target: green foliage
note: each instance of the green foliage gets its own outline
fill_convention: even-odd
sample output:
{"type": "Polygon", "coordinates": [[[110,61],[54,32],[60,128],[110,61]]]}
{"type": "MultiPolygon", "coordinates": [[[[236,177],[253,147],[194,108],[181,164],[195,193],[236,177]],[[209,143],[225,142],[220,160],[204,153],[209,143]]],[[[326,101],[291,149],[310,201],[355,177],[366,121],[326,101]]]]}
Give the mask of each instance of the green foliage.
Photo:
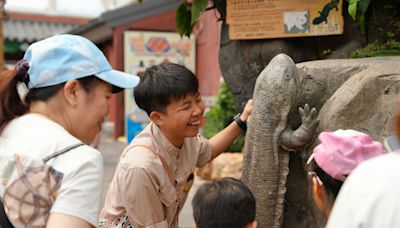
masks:
{"type": "Polygon", "coordinates": [[[352,58],[363,58],[367,57],[384,56],[393,56],[400,55],[400,42],[392,39],[390,39],[385,43],[381,44],[377,41],[374,42],[369,44],[365,47],[361,49],[354,51],[351,55],[352,58]]]}
{"type": "Polygon", "coordinates": [[[182,36],[186,35],[184,36],[190,37],[190,35],[194,26],[200,17],[203,12],[207,9],[208,1],[209,0],[193,0],[191,5],[189,5],[184,2],[179,6],[176,12],[176,19],[177,29],[181,37],[182,36]]]}
{"type": "Polygon", "coordinates": [[[192,31],[193,27],[191,24],[191,12],[189,7],[182,3],[178,8],[176,12],[176,23],[177,29],[181,37],[185,35],[189,37],[192,31]]]}
{"type": "MultiPolygon", "coordinates": [[[[237,114],[236,106],[236,102],[232,93],[230,92],[225,83],[222,82],[219,95],[217,96],[216,103],[206,114],[206,122],[203,131],[205,137],[210,138],[219,132],[227,126],[233,121],[233,117],[237,114]]],[[[244,144],[245,135],[243,132],[227,150],[227,151],[232,152],[241,152],[244,144]]]]}
{"type": "Polygon", "coordinates": [[[370,4],[372,0],[347,0],[349,3],[348,9],[349,15],[354,19],[352,20],[356,20],[357,16],[358,16],[359,23],[361,28],[361,32],[364,33],[365,33],[365,19],[366,13],[370,4]]]}

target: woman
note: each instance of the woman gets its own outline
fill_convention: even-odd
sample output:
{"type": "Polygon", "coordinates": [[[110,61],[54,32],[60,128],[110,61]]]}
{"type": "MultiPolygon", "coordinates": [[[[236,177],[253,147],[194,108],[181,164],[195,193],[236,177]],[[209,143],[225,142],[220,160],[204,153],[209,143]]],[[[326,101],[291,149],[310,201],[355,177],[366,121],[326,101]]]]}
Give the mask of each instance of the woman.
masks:
{"type": "MultiPolygon", "coordinates": [[[[6,214],[13,226],[46,227],[92,227],[96,225],[99,212],[103,173],[103,163],[101,154],[96,150],[88,146],[99,132],[103,121],[108,112],[108,101],[112,94],[126,88],[133,88],[139,81],[138,77],[113,70],[100,50],[92,43],[83,37],[71,35],[57,35],[32,44],[27,50],[22,61],[18,63],[15,69],[3,72],[0,78],[0,173],[2,177],[8,181],[1,186],[0,191],[6,214]],[[49,170],[41,180],[48,183],[31,186],[29,191],[36,193],[17,196],[25,182],[21,183],[11,175],[5,178],[7,173],[19,173],[8,166],[1,167],[1,164],[28,164],[19,162],[27,160],[41,161],[49,168],[39,170],[49,170]],[[42,194],[44,187],[51,194],[42,194]]],[[[23,177],[40,175],[29,167],[23,177]]]]}

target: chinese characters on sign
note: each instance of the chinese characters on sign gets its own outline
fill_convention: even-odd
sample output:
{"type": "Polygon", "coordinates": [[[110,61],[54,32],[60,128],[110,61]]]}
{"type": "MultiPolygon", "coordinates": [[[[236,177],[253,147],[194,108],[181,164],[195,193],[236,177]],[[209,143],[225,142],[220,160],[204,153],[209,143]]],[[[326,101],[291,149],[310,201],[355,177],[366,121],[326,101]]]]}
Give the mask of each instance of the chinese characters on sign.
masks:
{"type": "Polygon", "coordinates": [[[326,35],[343,34],[342,0],[229,0],[227,3],[227,22],[229,25],[229,35],[230,39],[235,40],[275,38],[295,37],[308,36],[321,36],[326,35]]]}

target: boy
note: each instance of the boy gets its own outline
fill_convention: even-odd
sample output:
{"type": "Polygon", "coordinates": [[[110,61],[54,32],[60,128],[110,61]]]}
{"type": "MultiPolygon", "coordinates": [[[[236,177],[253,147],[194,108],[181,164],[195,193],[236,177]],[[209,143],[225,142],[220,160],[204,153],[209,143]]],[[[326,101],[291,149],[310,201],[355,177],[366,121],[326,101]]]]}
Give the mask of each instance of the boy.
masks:
{"type": "Polygon", "coordinates": [[[249,188],[240,181],[230,177],[207,183],[201,186],[196,193],[192,201],[193,213],[197,228],[221,228],[225,227],[234,228],[256,228],[257,226],[255,219],[256,206],[255,199],[249,188]]]}
{"type": "Polygon", "coordinates": [[[194,181],[194,167],[201,167],[224,151],[245,128],[247,120],[252,110],[252,99],[246,105],[243,114],[235,118],[235,122],[213,137],[209,141],[198,135],[200,124],[205,108],[198,91],[198,82],[196,76],[189,70],[183,66],[171,63],[164,63],[150,67],[146,70],[134,92],[135,100],[138,106],[147,112],[151,120],[150,124],[139,134],[135,138],[122,154],[112,182],[108,191],[104,207],[101,214],[100,228],[119,225],[123,227],[132,225],[134,227],[178,227],[178,215],[185,202],[188,193],[194,181]]]}

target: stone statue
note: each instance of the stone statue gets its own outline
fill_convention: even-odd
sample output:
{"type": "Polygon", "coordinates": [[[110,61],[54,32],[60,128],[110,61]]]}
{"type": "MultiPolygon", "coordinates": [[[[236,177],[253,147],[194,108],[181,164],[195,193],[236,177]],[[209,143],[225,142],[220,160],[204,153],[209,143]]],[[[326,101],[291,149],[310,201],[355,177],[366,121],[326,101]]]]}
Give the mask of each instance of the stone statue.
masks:
{"type": "Polygon", "coordinates": [[[253,192],[257,201],[257,220],[260,227],[282,227],[295,228],[322,227],[324,222],[318,211],[313,204],[308,184],[306,161],[313,148],[318,142],[315,136],[322,131],[351,128],[368,133],[376,140],[382,141],[383,137],[392,134],[392,121],[398,108],[398,100],[400,93],[400,57],[390,57],[382,58],[326,60],[307,62],[295,65],[291,58],[284,54],[279,54],[270,61],[268,65],[257,78],[253,96],[254,101],[253,112],[248,124],[248,128],[244,150],[243,180],[253,192]]]}

